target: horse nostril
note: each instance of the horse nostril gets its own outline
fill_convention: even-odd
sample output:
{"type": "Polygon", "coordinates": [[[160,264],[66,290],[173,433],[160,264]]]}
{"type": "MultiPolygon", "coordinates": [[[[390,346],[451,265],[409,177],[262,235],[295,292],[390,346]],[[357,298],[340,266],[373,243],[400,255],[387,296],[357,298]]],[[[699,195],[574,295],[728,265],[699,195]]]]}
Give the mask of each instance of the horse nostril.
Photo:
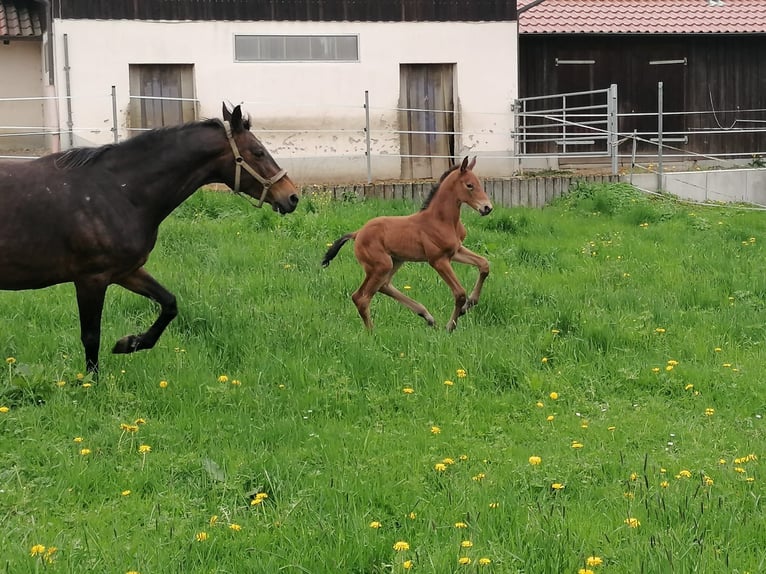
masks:
{"type": "Polygon", "coordinates": [[[298,204],[299,200],[299,196],[296,194],[291,194],[289,198],[290,203],[294,206],[298,204]]]}
{"type": "Polygon", "coordinates": [[[482,215],[488,215],[493,209],[494,208],[490,205],[485,205],[482,209],[482,215]]]}

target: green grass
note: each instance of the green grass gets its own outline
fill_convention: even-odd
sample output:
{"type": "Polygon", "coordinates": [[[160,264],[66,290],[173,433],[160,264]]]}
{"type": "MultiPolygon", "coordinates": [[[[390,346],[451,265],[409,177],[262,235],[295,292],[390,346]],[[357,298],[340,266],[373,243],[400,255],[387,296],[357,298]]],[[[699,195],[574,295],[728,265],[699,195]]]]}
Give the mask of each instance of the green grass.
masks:
{"type": "MultiPolygon", "coordinates": [[[[487,256],[493,268],[481,301],[449,335],[443,328],[453,305],[448,289],[426,264],[404,266],[395,283],[429,308],[440,327],[432,330],[409,311],[383,296],[373,299],[374,333],[366,333],[349,297],[363,276],[348,245],[326,270],[319,265],[327,243],[379,213],[411,213],[417,206],[401,202],[330,202],[320,195],[304,198],[296,213],[282,218],[228,195],[198,192],[165,223],[147,268],[178,297],[180,314],[154,350],[116,357],[107,353],[116,338],[148,327],[158,312],[149,302],[118,288],[110,289],[104,314],[100,380],[89,386],[76,378],[83,365],[73,288],[69,284],[35,292],[0,293],[0,356],[15,358],[0,374],[0,476],[1,572],[211,573],[403,573],[408,559],[414,572],[577,573],[592,555],[604,560],[595,573],[766,572],[766,513],[760,461],[764,440],[766,342],[766,215],[744,209],[690,206],[642,197],[625,185],[579,186],[565,198],[542,210],[497,208],[487,219],[466,211],[467,247],[487,256]],[[30,555],[34,545],[57,548],[50,557],[30,555]]],[[[475,279],[475,269],[455,266],[467,289],[475,279]]]]}

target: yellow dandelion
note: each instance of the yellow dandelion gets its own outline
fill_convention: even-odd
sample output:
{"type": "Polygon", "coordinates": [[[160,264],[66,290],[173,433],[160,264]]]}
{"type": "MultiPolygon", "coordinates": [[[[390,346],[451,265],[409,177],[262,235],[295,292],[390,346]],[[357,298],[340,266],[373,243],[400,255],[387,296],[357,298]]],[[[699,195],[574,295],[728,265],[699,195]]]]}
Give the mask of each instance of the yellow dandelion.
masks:
{"type": "Polygon", "coordinates": [[[727,460],[722,458],[718,460],[718,464],[720,465],[724,465],[727,464],[727,460]]]}
{"type": "Polygon", "coordinates": [[[461,368],[456,370],[456,374],[457,378],[465,378],[467,375],[467,373],[465,369],[464,369],[461,368]]]}
{"type": "Polygon", "coordinates": [[[539,408],[543,408],[544,406],[544,404],[540,401],[539,400],[536,404],[536,407],[539,408]]]}
{"type": "Polygon", "coordinates": [[[414,565],[413,561],[411,560],[407,560],[402,563],[402,567],[406,570],[410,570],[414,565]]]}
{"type": "Polygon", "coordinates": [[[675,360],[672,359],[667,361],[667,364],[673,366],[678,366],[679,364],[680,363],[676,360],[675,360]]]}
{"type": "Polygon", "coordinates": [[[578,569],[578,574],[595,574],[593,570],[586,568],[582,568],[578,569]]]}
{"type": "Polygon", "coordinates": [[[638,519],[631,517],[624,519],[624,523],[627,525],[631,528],[637,528],[640,526],[640,522],[638,519]]]}
{"type": "Polygon", "coordinates": [[[477,482],[481,482],[485,477],[485,473],[478,473],[478,474],[472,477],[472,480],[477,482]]]}
{"type": "Polygon", "coordinates": [[[586,566],[590,567],[594,567],[599,566],[603,564],[603,560],[601,557],[595,556],[590,556],[586,558],[586,566]]]}
{"type": "Polygon", "coordinates": [[[446,386],[453,386],[454,384],[454,382],[450,380],[445,380],[443,384],[446,386]]]}
{"type": "Polygon", "coordinates": [[[436,470],[438,472],[442,472],[446,471],[447,467],[447,465],[443,463],[436,463],[434,466],[434,470],[436,470]]]}
{"type": "Polygon", "coordinates": [[[667,480],[660,482],[660,487],[663,488],[667,488],[669,487],[669,483],[667,480]]]}
{"type": "Polygon", "coordinates": [[[546,421],[549,422],[555,421],[553,420],[555,419],[554,415],[549,415],[546,417],[546,421]]]}
{"type": "Polygon", "coordinates": [[[463,540],[462,542],[461,540],[460,546],[463,548],[469,548],[473,547],[473,542],[470,540],[463,540]]]}
{"type": "Polygon", "coordinates": [[[216,525],[218,521],[218,515],[212,515],[209,520],[209,525],[212,527],[216,525]]]}
{"type": "Polygon", "coordinates": [[[559,397],[558,393],[554,391],[549,394],[550,399],[553,400],[557,400],[559,397]]]}
{"type": "Polygon", "coordinates": [[[662,370],[658,367],[655,367],[651,369],[653,373],[658,373],[662,370]]]}
{"type": "Polygon", "coordinates": [[[616,426],[610,426],[606,428],[608,429],[607,430],[611,432],[612,431],[616,430],[616,426]]]}
{"type": "Polygon", "coordinates": [[[703,479],[703,484],[706,486],[711,486],[714,484],[714,480],[711,478],[707,476],[704,476],[703,479]]]}
{"type": "Polygon", "coordinates": [[[735,472],[740,473],[744,473],[747,471],[742,467],[736,467],[734,468],[735,472]]]}
{"type": "Polygon", "coordinates": [[[497,502],[490,502],[489,504],[489,508],[491,509],[495,509],[499,508],[499,503],[497,502]]]}
{"type": "Polygon", "coordinates": [[[705,416],[713,416],[715,412],[715,411],[713,408],[707,407],[704,412],[705,416]]]}
{"type": "Polygon", "coordinates": [[[410,544],[405,541],[398,541],[394,543],[393,548],[394,550],[399,552],[404,551],[406,551],[410,549],[410,544]]]}
{"type": "Polygon", "coordinates": [[[441,428],[437,426],[431,426],[430,432],[435,435],[441,433],[441,428]]]}
{"type": "Polygon", "coordinates": [[[552,483],[551,485],[551,489],[555,491],[559,491],[564,489],[565,487],[566,486],[562,483],[552,483]]]}
{"type": "Polygon", "coordinates": [[[206,532],[202,531],[195,534],[195,540],[199,542],[203,542],[207,540],[208,539],[208,535],[206,532]]]}
{"type": "Polygon", "coordinates": [[[78,436],[79,437],[76,437],[72,440],[76,443],[82,443],[84,439],[83,438],[78,436]]]}
{"type": "Polygon", "coordinates": [[[449,457],[445,457],[442,461],[443,463],[447,465],[451,465],[455,463],[454,459],[453,459],[449,457]]]}
{"type": "Polygon", "coordinates": [[[139,446],[138,451],[141,454],[146,454],[150,452],[151,452],[151,448],[149,445],[143,444],[139,446]]]}
{"type": "Polygon", "coordinates": [[[585,446],[581,443],[576,441],[573,441],[571,448],[576,449],[580,449],[584,447],[585,446]]]}
{"type": "Polygon", "coordinates": [[[403,288],[406,292],[407,291],[411,290],[412,287],[409,285],[404,285],[403,288]]]}
{"type": "Polygon", "coordinates": [[[121,491],[121,496],[125,497],[130,495],[132,492],[132,491],[128,489],[121,491]]]}
{"type": "Polygon", "coordinates": [[[491,559],[486,557],[481,557],[480,559],[479,557],[478,564],[481,566],[487,566],[491,564],[491,559]]]}
{"type": "Polygon", "coordinates": [[[461,565],[470,565],[471,563],[471,559],[468,557],[463,556],[458,559],[458,563],[461,565]]]}
{"type": "Polygon", "coordinates": [[[681,470],[677,476],[679,478],[691,478],[692,474],[689,470],[684,470],[681,470]]]}
{"type": "Polygon", "coordinates": [[[755,482],[755,478],[753,477],[747,477],[745,480],[746,482],[751,483],[755,482]]]}
{"type": "Polygon", "coordinates": [[[62,380],[58,380],[60,381],[57,381],[56,385],[61,388],[67,385],[66,381],[62,380]]]}
{"type": "Polygon", "coordinates": [[[693,384],[687,384],[686,386],[685,384],[684,390],[687,391],[691,390],[695,387],[694,386],[693,384]]]}
{"type": "Polygon", "coordinates": [[[401,390],[405,394],[412,394],[415,392],[413,388],[409,387],[405,387],[401,390]]]}
{"type": "Polygon", "coordinates": [[[415,520],[417,516],[417,514],[413,511],[408,514],[408,518],[411,520],[415,520]]]}
{"type": "Polygon", "coordinates": [[[42,555],[46,552],[46,548],[45,546],[40,544],[33,545],[30,551],[30,556],[34,557],[35,556],[42,555]]]}
{"type": "Polygon", "coordinates": [[[655,329],[655,332],[659,334],[662,334],[666,332],[666,329],[664,328],[659,327],[655,329]]]}
{"type": "Polygon", "coordinates": [[[82,388],[85,389],[91,388],[92,384],[88,382],[82,384],[82,388]]]}
{"type": "Polygon", "coordinates": [[[546,358],[545,356],[541,358],[541,363],[545,364],[548,363],[549,360],[547,356],[546,358]]]}
{"type": "Polygon", "coordinates": [[[534,466],[536,465],[540,465],[542,461],[542,460],[540,456],[532,455],[534,456],[530,456],[528,460],[529,464],[534,466]]]}
{"type": "Polygon", "coordinates": [[[228,528],[233,531],[237,532],[241,531],[242,528],[241,525],[240,525],[236,523],[231,523],[228,528]]]}
{"type": "Polygon", "coordinates": [[[168,382],[165,380],[161,380],[159,383],[159,387],[163,389],[167,388],[168,386],[168,382]]]}
{"type": "Polygon", "coordinates": [[[91,450],[87,448],[84,448],[80,450],[80,455],[85,456],[91,454],[91,450]]]}
{"type": "Polygon", "coordinates": [[[231,385],[236,386],[241,386],[241,381],[237,379],[233,379],[232,381],[231,379],[231,385]]]}
{"type": "Polygon", "coordinates": [[[464,522],[456,522],[454,525],[454,527],[459,529],[463,529],[467,528],[468,525],[464,522]]]}
{"type": "Polygon", "coordinates": [[[382,527],[382,523],[378,521],[372,521],[371,523],[370,521],[369,527],[373,529],[379,529],[382,527]]]}
{"type": "Polygon", "coordinates": [[[10,410],[11,409],[7,406],[0,406],[0,413],[4,414],[9,412],[10,410]]]}
{"type": "Polygon", "coordinates": [[[560,333],[560,330],[558,329],[551,329],[551,333],[554,335],[556,335],[560,333]]]}
{"type": "Polygon", "coordinates": [[[227,375],[223,374],[217,378],[218,382],[223,383],[225,383],[229,381],[229,379],[227,375]]]}
{"type": "Polygon", "coordinates": [[[145,419],[141,418],[138,418],[133,422],[137,425],[141,425],[146,423],[145,419]]]}

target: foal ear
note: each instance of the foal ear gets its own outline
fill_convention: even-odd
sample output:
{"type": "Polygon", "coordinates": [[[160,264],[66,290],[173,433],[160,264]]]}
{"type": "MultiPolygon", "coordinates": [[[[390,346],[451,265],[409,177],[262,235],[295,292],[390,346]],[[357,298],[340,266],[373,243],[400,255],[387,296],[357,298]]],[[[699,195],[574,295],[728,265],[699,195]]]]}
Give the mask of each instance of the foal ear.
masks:
{"type": "Polygon", "coordinates": [[[468,170],[472,170],[474,167],[476,163],[476,156],[474,156],[472,160],[470,162],[467,168],[468,170]]]}
{"type": "Polygon", "coordinates": [[[468,165],[468,163],[469,159],[467,155],[463,160],[460,167],[460,172],[463,173],[468,169],[471,169],[468,165]]]}

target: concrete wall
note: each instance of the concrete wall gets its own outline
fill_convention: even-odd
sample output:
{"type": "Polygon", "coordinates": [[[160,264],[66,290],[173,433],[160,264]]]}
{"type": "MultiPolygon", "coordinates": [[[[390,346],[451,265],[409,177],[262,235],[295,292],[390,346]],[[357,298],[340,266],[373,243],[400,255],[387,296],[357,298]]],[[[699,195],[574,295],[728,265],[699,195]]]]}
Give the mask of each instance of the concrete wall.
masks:
{"type": "Polygon", "coordinates": [[[637,174],[622,177],[624,181],[632,182],[637,187],[651,191],[656,191],[660,189],[682,199],[701,202],[740,202],[758,205],[766,205],[766,169],[754,169],[709,170],[665,173],[662,177],[662,183],[658,187],[658,176],[654,174],[637,174]]]}
{"type": "Polygon", "coordinates": [[[0,155],[10,154],[26,155],[39,153],[45,146],[45,138],[41,135],[21,135],[30,132],[40,132],[44,124],[44,101],[31,99],[43,96],[42,47],[39,41],[11,41],[7,44],[0,42],[0,155]],[[7,101],[2,98],[25,98],[26,100],[7,101]]]}
{"type": "MultiPolygon", "coordinates": [[[[475,154],[484,157],[510,156],[513,149],[511,103],[517,96],[517,22],[455,23],[158,22],[58,20],[54,22],[56,82],[59,95],[64,96],[64,34],[68,40],[72,94],[72,114],[76,132],[75,145],[96,145],[111,142],[112,109],[109,93],[112,85],[116,86],[120,138],[126,137],[130,64],[193,64],[200,117],[220,117],[221,100],[243,103],[252,116],[255,131],[295,180],[308,182],[366,181],[364,91],[370,93],[373,174],[376,179],[400,178],[398,118],[400,63],[455,63],[455,99],[458,109],[456,155],[475,154]],[[360,57],[358,62],[234,62],[234,34],[358,34],[360,57]]],[[[510,159],[495,159],[482,167],[486,175],[507,175],[514,170],[510,159]]],[[[61,98],[58,113],[63,122],[68,117],[61,98]]]]}

